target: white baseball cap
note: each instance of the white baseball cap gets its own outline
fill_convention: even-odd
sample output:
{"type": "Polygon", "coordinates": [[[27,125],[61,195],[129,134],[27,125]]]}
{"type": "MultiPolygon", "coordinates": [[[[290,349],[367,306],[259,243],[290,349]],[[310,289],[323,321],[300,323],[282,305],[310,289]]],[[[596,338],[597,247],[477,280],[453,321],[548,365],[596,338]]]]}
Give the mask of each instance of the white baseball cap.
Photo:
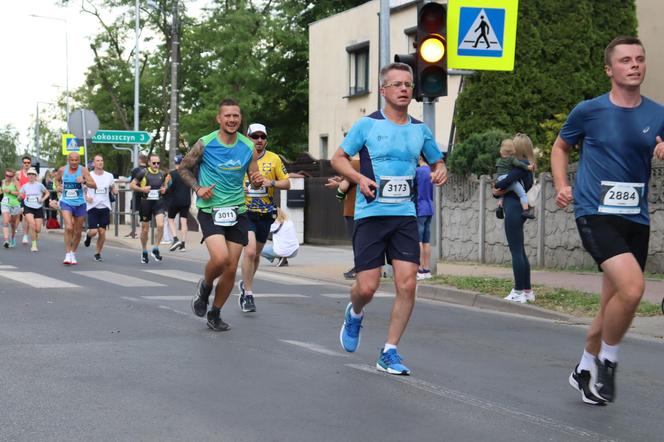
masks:
{"type": "Polygon", "coordinates": [[[267,135],[267,131],[265,125],[258,123],[251,123],[248,128],[247,135],[251,135],[253,133],[257,132],[261,132],[267,135]]]}

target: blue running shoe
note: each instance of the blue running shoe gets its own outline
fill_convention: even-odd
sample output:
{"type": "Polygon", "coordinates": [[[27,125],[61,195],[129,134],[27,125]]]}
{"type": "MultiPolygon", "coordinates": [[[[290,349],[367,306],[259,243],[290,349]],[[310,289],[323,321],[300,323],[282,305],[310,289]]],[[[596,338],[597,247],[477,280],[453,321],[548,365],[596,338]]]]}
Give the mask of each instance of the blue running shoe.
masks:
{"type": "Polygon", "coordinates": [[[359,346],[360,342],[360,330],[363,317],[358,319],[351,318],[351,313],[352,303],[349,303],[345,311],[344,320],[340,333],[340,341],[344,350],[348,352],[355,352],[359,346]]]}
{"type": "Polygon", "coordinates": [[[376,365],[376,368],[380,371],[386,372],[390,374],[401,375],[410,375],[410,369],[401,363],[402,359],[398,353],[396,349],[391,349],[386,352],[381,351],[381,353],[376,365]]]}

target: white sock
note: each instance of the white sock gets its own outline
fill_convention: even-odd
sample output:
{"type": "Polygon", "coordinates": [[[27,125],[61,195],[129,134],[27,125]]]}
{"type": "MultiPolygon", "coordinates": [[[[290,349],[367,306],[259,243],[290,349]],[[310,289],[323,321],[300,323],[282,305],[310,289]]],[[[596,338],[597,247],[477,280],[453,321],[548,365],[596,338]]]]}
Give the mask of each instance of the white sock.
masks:
{"type": "Polygon", "coordinates": [[[396,347],[398,346],[387,343],[385,343],[383,350],[384,353],[392,349],[396,350],[398,348],[396,347]]]}
{"type": "Polygon", "coordinates": [[[617,357],[619,344],[613,345],[607,345],[602,339],[601,345],[601,349],[598,358],[601,361],[607,360],[613,363],[617,362],[617,357]]]}
{"type": "Polygon", "coordinates": [[[253,296],[253,291],[247,290],[245,290],[245,295],[248,296],[253,296]]]}
{"type": "Polygon", "coordinates": [[[584,351],[578,367],[578,371],[580,372],[582,370],[591,371],[594,369],[595,365],[595,356],[584,349],[584,351]]]}
{"type": "Polygon", "coordinates": [[[350,314],[351,318],[355,319],[359,319],[363,317],[364,313],[363,309],[359,314],[355,313],[354,308],[355,307],[351,307],[350,314]]]}

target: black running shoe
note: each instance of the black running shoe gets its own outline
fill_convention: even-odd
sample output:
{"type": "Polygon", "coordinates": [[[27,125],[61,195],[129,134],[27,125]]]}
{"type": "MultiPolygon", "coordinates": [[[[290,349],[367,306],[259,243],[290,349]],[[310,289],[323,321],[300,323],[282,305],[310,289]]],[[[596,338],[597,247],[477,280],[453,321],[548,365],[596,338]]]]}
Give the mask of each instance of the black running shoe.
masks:
{"type": "Polygon", "coordinates": [[[222,320],[220,316],[220,309],[212,308],[207,314],[207,326],[214,331],[226,331],[230,329],[230,325],[222,320]]]}
{"type": "Polygon", "coordinates": [[[149,260],[147,251],[143,251],[141,257],[141,263],[146,264],[148,264],[149,260]]]}
{"type": "Polygon", "coordinates": [[[91,243],[92,238],[88,235],[86,233],[86,238],[84,242],[85,247],[89,247],[91,243]]]}
{"type": "Polygon", "coordinates": [[[182,242],[178,240],[174,240],[174,241],[170,247],[169,250],[171,252],[177,251],[181,244],[183,244],[182,242]]]}
{"type": "Polygon", "coordinates": [[[343,277],[347,280],[354,280],[356,277],[356,272],[354,267],[352,268],[346,272],[343,273],[343,277]]]}
{"type": "Polygon", "coordinates": [[[160,253],[158,248],[153,248],[151,254],[157,262],[161,262],[163,259],[163,258],[160,253]]]}
{"type": "Polygon", "coordinates": [[[592,390],[595,395],[609,402],[613,402],[615,399],[615,373],[618,365],[605,359],[603,362],[596,358],[597,374],[597,378],[593,386],[592,390]]]}
{"type": "Polygon", "coordinates": [[[98,253],[94,255],[94,260],[98,262],[101,262],[102,260],[102,258],[100,254],[98,253]]]}
{"type": "Polygon", "coordinates": [[[592,381],[591,371],[585,370],[578,371],[578,364],[570,375],[569,378],[569,383],[571,387],[581,392],[582,401],[588,404],[601,406],[606,405],[606,401],[592,393],[590,386],[592,381]]]}
{"type": "Polygon", "coordinates": [[[247,295],[245,291],[244,286],[243,280],[238,281],[238,287],[240,291],[240,296],[238,297],[238,301],[241,311],[246,313],[251,312],[255,312],[256,308],[253,296],[251,295],[247,295]]]}
{"type": "Polygon", "coordinates": [[[210,294],[212,290],[212,287],[206,287],[204,283],[204,279],[200,279],[197,284],[196,291],[192,299],[191,305],[192,309],[196,316],[202,317],[206,314],[208,305],[208,301],[210,294]]]}
{"type": "Polygon", "coordinates": [[[179,244],[177,251],[185,252],[185,245],[184,241],[180,241],[179,244]]]}

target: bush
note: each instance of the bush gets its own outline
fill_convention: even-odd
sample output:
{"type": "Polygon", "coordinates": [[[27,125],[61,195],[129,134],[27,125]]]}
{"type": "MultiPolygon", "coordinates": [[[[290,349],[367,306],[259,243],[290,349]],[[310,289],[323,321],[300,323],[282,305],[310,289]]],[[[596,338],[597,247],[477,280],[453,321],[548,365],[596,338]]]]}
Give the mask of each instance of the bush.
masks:
{"type": "Polygon", "coordinates": [[[513,136],[501,130],[493,129],[482,133],[477,133],[469,135],[463,142],[456,144],[448,160],[448,165],[451,172],[460,175],[468,175],[474,172],[477,176],[484,175],[493,175],[495,172],[495,164],[500,152],[500,145],[503,139],[513,136]]]}

